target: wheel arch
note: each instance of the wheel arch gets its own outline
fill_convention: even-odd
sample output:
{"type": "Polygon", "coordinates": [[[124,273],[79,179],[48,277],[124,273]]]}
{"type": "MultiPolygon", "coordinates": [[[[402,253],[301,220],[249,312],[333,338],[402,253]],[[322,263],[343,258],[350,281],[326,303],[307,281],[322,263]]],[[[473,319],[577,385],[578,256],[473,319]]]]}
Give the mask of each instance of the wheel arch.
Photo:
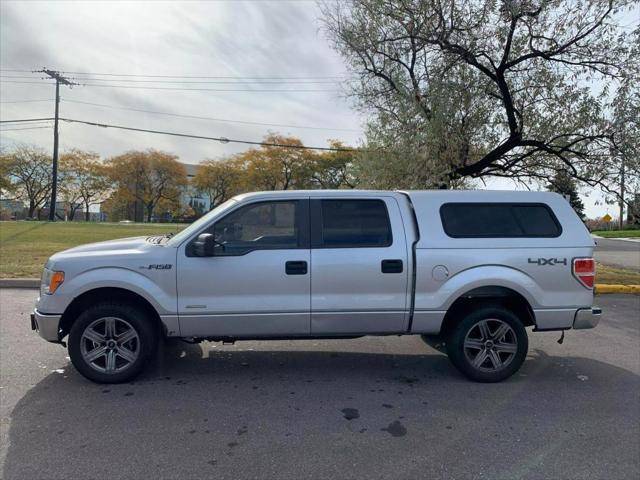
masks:
{"type": "Polygon", "coordinates": [[[159,332],[166,333],[162,327],[163,325],[159,314],[155,307],[146,299],[140,294],[124,288],[116,287],[97,287],[84,292],[73,300],[65,310],[60,321],[60,338],[64,338],[69,332],[74,322],[82,312],[91,306],[106,300],[134,305],[144,311],[149,317],[159,332]]]}
{"type": "Polygon", "coordinates": [[[487,285],[471,289],[459,296],[448,308],[443,319],[440,333],[446,336],[453,326],[455,326],[460,319],[470,312],[479,308],[493,306],[507,309],[513,313],[518,317],[525,327],[536,325],[535,314],[533,308],[529,302],[522,294],[511,288],[499,285],[487,285]]]}

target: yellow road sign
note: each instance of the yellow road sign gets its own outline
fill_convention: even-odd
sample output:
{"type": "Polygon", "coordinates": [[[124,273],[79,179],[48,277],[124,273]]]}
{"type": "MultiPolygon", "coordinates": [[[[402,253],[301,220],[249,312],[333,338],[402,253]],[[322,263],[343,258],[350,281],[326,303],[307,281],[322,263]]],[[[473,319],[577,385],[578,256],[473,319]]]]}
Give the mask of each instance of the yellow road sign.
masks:
{"type": "Polygon", "coordinates": [[[603,221],[607,223],[611,222],[612,218],[607,212],[602,218],[603,221]]]}

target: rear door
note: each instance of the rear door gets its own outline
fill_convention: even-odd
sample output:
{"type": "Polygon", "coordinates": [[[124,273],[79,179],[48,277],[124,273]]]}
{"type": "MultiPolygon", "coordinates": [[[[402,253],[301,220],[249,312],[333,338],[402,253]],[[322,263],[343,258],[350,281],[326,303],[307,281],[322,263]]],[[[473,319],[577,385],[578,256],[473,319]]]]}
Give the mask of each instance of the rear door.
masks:
{"type": "Polygon", "coordinates": [[[406,327],[408,254],[402,219],[397,201],[393,197],[371,198],[346,197],[342,198],[311,199],[310,207],[311,213],[311,333],[320,335],[345,334],[387,333],[404,331],[406,327]]]}

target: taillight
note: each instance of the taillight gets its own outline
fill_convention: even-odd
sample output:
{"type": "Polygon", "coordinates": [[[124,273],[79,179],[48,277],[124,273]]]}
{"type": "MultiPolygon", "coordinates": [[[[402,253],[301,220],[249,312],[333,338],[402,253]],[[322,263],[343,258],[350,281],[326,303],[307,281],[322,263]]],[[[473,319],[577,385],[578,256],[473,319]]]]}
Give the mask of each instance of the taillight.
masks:
{"type": "Polygon", "coordinates": [[[593,258],[577,258],[573,259],[572,272],[575,278],[584,286],[589,289],[593,289],[595,280],[595,262],[593,258]]]}

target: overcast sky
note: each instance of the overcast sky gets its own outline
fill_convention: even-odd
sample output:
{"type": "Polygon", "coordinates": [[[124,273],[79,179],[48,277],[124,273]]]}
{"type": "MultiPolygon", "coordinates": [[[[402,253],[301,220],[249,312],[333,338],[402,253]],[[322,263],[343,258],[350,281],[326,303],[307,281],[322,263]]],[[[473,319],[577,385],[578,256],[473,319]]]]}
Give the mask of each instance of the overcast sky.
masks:
{"type": "MultiPolygon", "coordinates": [[[[321,31],[315,2],[6,2],[1,3],[1,64],[3,69],[29,70],[43,67],[72,72],[239,77],[315,77],[288,80],[306,83],[261,83],[223,79],[214,81],[233,83],[153,83],[153,87],[231,90],[243,90],[238,92],[138,89],[145,82],[77,80],[81,83],[120,85],[137,88],[82,86],[62,88],[61,116],[137,127],[259,141],[269,130],[299,136],[305,144],[321,146],[334,137],[355,145],[360,137],[360,121],[340,94],[340,77],[346,74],[341,59],[330,48],[321,31]],[[307,128],[265,126],[181,118],[78,104],[71,101],[80,101],[122,107],[241,121],[311,127],[307,128]],[[311,90],[306,92],[275,92],[254,90],[311,90]]],[[[107,156],[128,150],[152,147],[172,151],[186,163],[195,163],[205,158],[215,158],[248,148],[238,145],[102,129],[74,124],[61,124],[61,148],[88,148],[107,156]]],[[[9,83],[19,81],[38,81],[39,75],[25,74],[35,79],[11,78],[25,73],[2,71],[1,85],[2,101],[53,99],[54,87],[46,82],[25,84],[9,83]]],[[[52,116],[54,102],[2,103],[2,119],[52,116]]],[[[3,143],[23,140],[51,147],[51,131],[43,130],[17,130],[3,133],[3,143]]],[[[69,77],[84,78],[88,76],[69,73],[69,77]]],[[[208,79],[186,79],[190,82],[214,80],[208,79]]],[[[155,78],[166,82],[176,79],[155,78]]]]}
{"type": "MultiPolygon", "coordinates": [[[[330,47],[321,29],[316,1],[209,1],[205,2],[43,1],[4,1],[0,2],[0,116],[2,120],[53,116],[55,87],[29,71],[44,67],[67,72],[70,79],[93,86],[61,87],[60,117],[208,136],[257,141],[270,131],[297,136],[307,145],[326,146],[329,139],[339,139],[350,145],[358,145],[362,136],[362,120],[339,90],[346,71],[341,59],[330,47]],[[176,117],[127,110],[123,108],[286,126],[270,126],[176,117]],[[214,79],[191,78],[182,80],[190,83],[168,83],[177,79],[160,76],[236,77],[214,79]],[[158,75],[149,77],[95,75],[95,74],[158,75]],[[261,77],[263,82],[249,81],[246,77],[261,77]],[[206,81],[230,83],[193,83],[206,81]]],[[[206,158],[218,158],[249,148],[238,144],[181,138],[63,123],[60,128],[60,147],[94,150],[105,158],[132,149],[156,148],[176,153],[184,163],[196,163],[206,158]]],[[[22,126],[5,126],[0,138],[0,145],[6,147],[16,142],[29,142],[50,150],[52,143],[51,129],[22,126]]],[[[615,212],[615,208],[594,206],[595,195],[586,201],[590,217],[615,212]]],[[[492,188],[513,188],[512,183],[491,181],[492,188]]]]}

